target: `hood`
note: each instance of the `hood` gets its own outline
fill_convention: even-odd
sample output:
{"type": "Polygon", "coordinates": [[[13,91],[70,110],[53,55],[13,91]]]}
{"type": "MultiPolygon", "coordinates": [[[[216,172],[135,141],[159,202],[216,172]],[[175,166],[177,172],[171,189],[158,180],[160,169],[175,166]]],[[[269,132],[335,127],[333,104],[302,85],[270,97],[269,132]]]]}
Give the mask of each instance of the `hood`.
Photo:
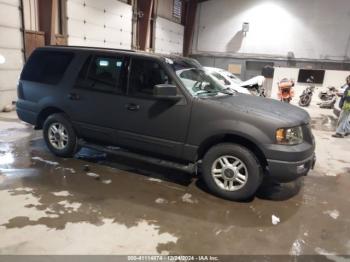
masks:
{"type": "Polygon", "coordinates": [[[210,98],[214,103],[214,101],[227,109],[238,111],[248,114],[258,115],[263,118],[268,118],[275,122],[279,122],[280,127],[291,127],[310,123],[310,116],[305,110],[295,106],[272,99],[248,95],[239,94],[234,96],[226,96],[210,98]]]}
{"type": "Polygon", "coordinates": [[[248,91],[249,90],[236,84],[233,84],[232,82],[232,84],[228,86],[231,89],[238,92],[239,93],[250,95],[252,94],[248,91]]]}
{"type": "Polygon", "coordinates": [[[254,77],[244,82],[243,82],[239,84],[243,87],[247,87],[256,85],[261,86],[264,84],[265,78],[264,76],[258,76],[254,77]]]}

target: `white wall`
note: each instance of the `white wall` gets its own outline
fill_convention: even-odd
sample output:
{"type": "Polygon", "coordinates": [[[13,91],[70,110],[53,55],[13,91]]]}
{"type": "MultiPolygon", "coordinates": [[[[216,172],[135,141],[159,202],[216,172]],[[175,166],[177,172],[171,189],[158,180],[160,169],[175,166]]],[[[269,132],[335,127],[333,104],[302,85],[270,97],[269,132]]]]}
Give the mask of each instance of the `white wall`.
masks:
{"type": "Polygon", "coordinates": [[[184,26],[161,17],[157,17],[156,21],[155,40],[155,52],[163,54],[182,54],[183,52],[184,28],[184,26]]]}
{"type": "MultiPolygon", "coordinates": [[[[271,97],[277,99],[278,86],[277,83],[284,78],[293,79],[296,83],[294,90],[295,90],[295,100],[298,100],[299,96],[308,84],[301,83],[297,83],[299,72],[299,68],[293,68],[279,67],[275,69],[273,81],[271,97]]],[[[350,71],[346,71],[326,70],[324,81],[323,85],[316,85],[316,92],[317,96],[320,90],[326,90],[327,87],[332,86],[339,88],[345,84],[346,77],[350,75],[350,71]]]]}
{"type": "Polygon", "coordinates": [[[67,23],[68,37],[68,45],[89,46],[126,49],[131,49],[132,29],[132,6],[117,0],[67,0],[67,13],[68,19],[67,23]]]}
{"type": "Polygon", "coordinates": [[[197,25],[193,48],[193,52],[210,52],[263,55],[286,57],[289,52],[293,52],[296,58],[343,60],[345,56],[350,57],[350,0],[233,0],[210,0],[200,4],[197,13],[197,25]],[[245,38],[241,31],[243,22],[250,22],[250,30],[245,38]]]}
{"type": "Polygon", "coordinates": [[[23,54],[22,50],[23,46],[23,41],[21,29],[21,15],[19,7],[20,5],[20,0],[1,0],[0,5],[0,112],[4,106],[11,104],[11,102],[16,100],[16,88],[20,72],[23,65],[23,54]]]}

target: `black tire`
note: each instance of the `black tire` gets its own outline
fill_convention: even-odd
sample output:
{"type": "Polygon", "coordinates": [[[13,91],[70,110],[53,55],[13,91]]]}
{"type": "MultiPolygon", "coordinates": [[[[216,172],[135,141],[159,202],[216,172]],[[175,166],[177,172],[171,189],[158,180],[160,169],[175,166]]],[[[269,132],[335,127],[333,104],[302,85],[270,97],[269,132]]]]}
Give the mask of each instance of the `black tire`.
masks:
{"type": "Polygon", "coordinates": [[[249,199],[255,195],[262,181],[262,176],[263,172],[260,164],[258,160],[254,154],[248,149],[242,146],[237,144],[227,143],[223,143],[215,146],[208,150],[203,159],[202,168],[201,178],[207,187],[213,194],[225,199],[236,201],[243,201],[249,199]],[[211,173],[212,167],[217,159],[223,156],[231,156],[242,161],[246,167],[247,171],[247,179],[243,187],[233,191],[226,190],[220,187],[215,181],[211,173]]]}
{"type": "Polygon", "coordinates": [[[45,121],[43,127],[43,135],[47,146],[52,153],[58,156],[63,157],[73,157],[74,155],[78,150],[78,139],[76,134],[70,122],[66,116],[62,113],[57,113],[49,116],[45,121]],[[49,138],[49,130],[51,126],[56,123],[57,123],[61,124],[65,129],[68,137],[68,140],[64,148],[60,149],[54,147],[49,138]]]}
{"type": "Polygon", "coordinates": [[[309,95],[304,95],[306,96],[301,96],[299,102],[299,106],[305,107],[310,105],[312,97],[309,95]]]}

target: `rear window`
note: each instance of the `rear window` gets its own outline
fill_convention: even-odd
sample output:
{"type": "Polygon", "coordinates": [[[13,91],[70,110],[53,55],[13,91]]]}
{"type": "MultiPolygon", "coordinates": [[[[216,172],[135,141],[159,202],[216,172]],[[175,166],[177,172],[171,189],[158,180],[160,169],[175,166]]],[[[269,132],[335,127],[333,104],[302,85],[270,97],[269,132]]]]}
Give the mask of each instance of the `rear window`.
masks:
{"type": "Polygon", "coordinates": [[[73,57],[73,53],[62,52],[54,51],[35,51],[32,55],[25,66],[23,71],[21,75],[21,80],[37,82],[45,84],[49,84],[53,85],[57,84],[62,78],[65,72],[73,57]]]}

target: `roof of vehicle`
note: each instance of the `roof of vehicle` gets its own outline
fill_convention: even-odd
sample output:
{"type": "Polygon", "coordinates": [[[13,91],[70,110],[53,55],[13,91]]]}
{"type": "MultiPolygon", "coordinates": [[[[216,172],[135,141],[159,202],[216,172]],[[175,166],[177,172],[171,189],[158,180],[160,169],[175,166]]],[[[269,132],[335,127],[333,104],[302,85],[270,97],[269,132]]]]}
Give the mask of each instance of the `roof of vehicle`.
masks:
{"type": "Polygon", "coordinates": [[[231,76],[232,74],[235,78],[240,79],[237,76],[226,70],[221,68],[211,67],[204,67],[207,71],[221,73],[227,75],[225,76],[229,75],[231,76]]]}
{"type": "Polygon", "coordinates": [[[207,71],[212,72],[214,72],[218,73],[223,74],[226,76],[231,76],[229,77],[233,76],[235,79],[240,80],[242,79],[239,78],[234,74],[226,70],[221,68],[209,67],[204,67],[207,71]]]}
{"type": "Polygon", "coordinates": [[[190,60],[193,61],[194,59],[177,55],[169,54],[164,54],[152,53],[143,51],[135,50],[120,49],[108,48],[97,47],[75,46],[69,46],[59,45],[61,46],[53,45],[47,45],[49,46],[41,47],[37,48],[37,50],[61,50],[82,51],[101,51],[126,54],[133,55],[138,55],[147,57],[158,58],[167,58],[175,60],[176,59],[186,60],[190,60]]]}
{"type": "Polygon", "coordinates": [[[215,72],[221,71],[225,71],[223,69],[214,67],[206,67],[208,66],[204,67],[206,70],[213,71],[217,71],[215,72]]]}

